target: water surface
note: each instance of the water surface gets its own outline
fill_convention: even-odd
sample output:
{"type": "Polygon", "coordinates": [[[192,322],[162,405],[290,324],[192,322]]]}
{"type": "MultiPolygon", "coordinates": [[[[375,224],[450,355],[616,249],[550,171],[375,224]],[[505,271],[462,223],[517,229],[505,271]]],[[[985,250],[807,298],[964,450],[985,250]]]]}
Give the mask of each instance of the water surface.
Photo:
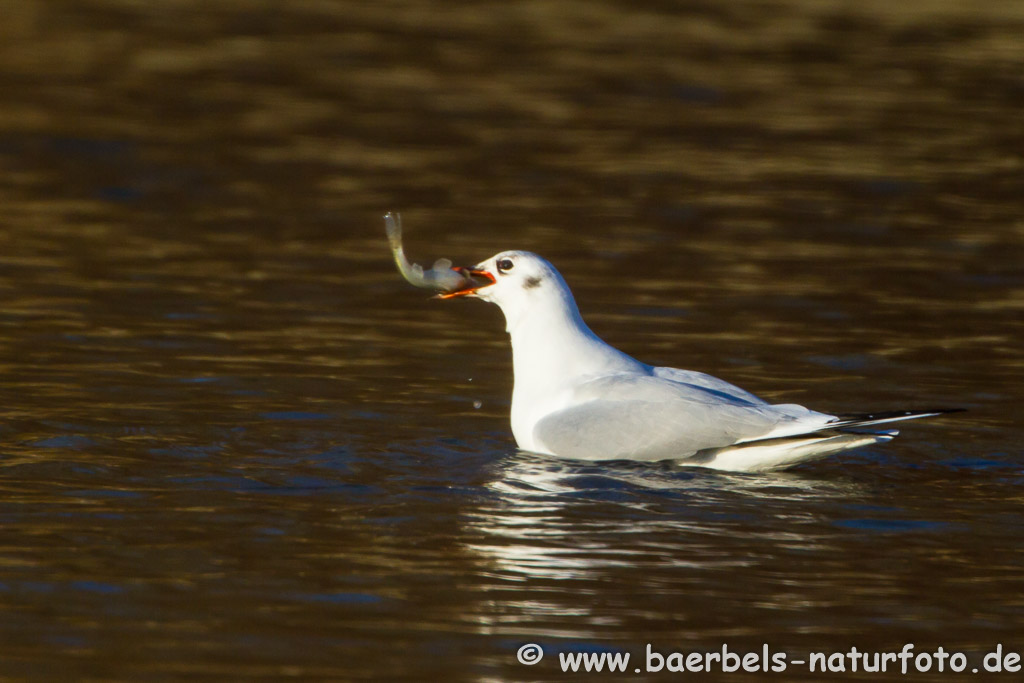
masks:
{"type": "Polygon", "coordinates": [[[996,643],[1024,652],[1022,387],[1024,283],[1024,10],[1015,2],[958,10],[943,2],[836,4],[794,1],[697,4],[596,2],[461,3],[177,2],[154,5],[112,0],[4,2],[0,47],[0,297],[0,673],[9,679],[561,680],[557,652],[679,651],[776,649],[791,653],[942,648],[969,653],[975,666],[996,643]],[[898,440],[771,475],[740,475],[658,465],[576,463],[517,452],[507,424],[512,366],[500,312],[477,301],[433,302],[401,281],[389,261],[381,217],[386,209],[403,210],[409,255],[474,263],[506,247],[536,250],[560,267],[595,332],[646,362],[709,371],[769,398],[836,412],[927,406],[967,407],[969,413],[908,425],[898,440]],[[547,657],[530,669],[515,662],[518,647],[540,643],[547,657]]]}

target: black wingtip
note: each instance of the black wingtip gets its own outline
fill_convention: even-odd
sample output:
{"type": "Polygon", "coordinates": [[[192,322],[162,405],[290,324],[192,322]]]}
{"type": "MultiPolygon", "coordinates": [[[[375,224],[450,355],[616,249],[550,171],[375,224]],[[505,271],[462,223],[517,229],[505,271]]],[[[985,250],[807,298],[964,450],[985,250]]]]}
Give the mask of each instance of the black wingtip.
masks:
{"type": "Polygon", "coordinates": [[[905,417],[907,418],[920,415],[937,415],[964,412],[968,409],[956,407],[958,408],[911,409],[913,410],[885,411],[870,413],[862,413],[842,414],[837,416],[837,421],[845,422],[852,421],[863,421],[884,420],[905,417]]]}

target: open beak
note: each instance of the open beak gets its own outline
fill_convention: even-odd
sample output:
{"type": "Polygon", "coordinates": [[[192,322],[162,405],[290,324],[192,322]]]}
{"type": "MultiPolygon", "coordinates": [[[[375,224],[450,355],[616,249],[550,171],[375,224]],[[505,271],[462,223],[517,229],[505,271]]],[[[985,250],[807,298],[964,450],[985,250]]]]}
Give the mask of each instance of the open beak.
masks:
{"type": "Polygon", "coordinates": [[[473,268],[454,267],[452,269],[468,278],[466,286],[461,289],[451,291],[438,294],[435,298],[447,299],[475,294],[480,289],[493,285],[496,281],[495,277],[490,273],[485,270],[473,268]]]}

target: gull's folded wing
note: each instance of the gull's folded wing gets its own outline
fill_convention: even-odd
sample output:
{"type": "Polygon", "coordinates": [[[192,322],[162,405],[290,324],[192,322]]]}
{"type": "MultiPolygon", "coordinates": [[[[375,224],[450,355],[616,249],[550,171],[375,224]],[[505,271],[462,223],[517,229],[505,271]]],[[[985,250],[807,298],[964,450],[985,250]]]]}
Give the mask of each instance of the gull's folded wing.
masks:
{"type": "Polygon", "coordinates": [[[547,451],[561,456],[588,459],[639,459],[648,460],[683,458],[705,449],[723,447],[776,434],[814,431],[834,418],[794,405],[770,405],[748,393],[697,372],[689,377],[701,380],[700,384],[653,375],[612,375],[585,382],[573,390],[570,407],[548,414],[535,425],[533,436],[547,451]]]}

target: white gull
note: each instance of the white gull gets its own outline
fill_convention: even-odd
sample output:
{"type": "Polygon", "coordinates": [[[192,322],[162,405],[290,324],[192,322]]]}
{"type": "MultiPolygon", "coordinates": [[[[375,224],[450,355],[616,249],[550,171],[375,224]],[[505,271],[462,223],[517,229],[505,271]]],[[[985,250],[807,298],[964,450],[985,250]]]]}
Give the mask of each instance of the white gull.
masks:
{"type": "Polygon", "coordinates": [[[675,460],[681,463],[734,471],[762,471],[782,468],[843,450],[891,440],[898,432],[877,425],[951,412],[947,410],[918,410],[839,416],[822,413],[794,404],[772,404],[730,383],[701,372],[647,365],[605,343],[585,325],[571,292],[560,273],[544,258],[526,251],[503,251],[472,268],[455,270],[477,279],[462,289],[439,295],[443,298],[469,296],[499,305],[505,316],[513,350],[514,382],[510,425],[519,448],[537,453],[587,460],[675,460]]]}

